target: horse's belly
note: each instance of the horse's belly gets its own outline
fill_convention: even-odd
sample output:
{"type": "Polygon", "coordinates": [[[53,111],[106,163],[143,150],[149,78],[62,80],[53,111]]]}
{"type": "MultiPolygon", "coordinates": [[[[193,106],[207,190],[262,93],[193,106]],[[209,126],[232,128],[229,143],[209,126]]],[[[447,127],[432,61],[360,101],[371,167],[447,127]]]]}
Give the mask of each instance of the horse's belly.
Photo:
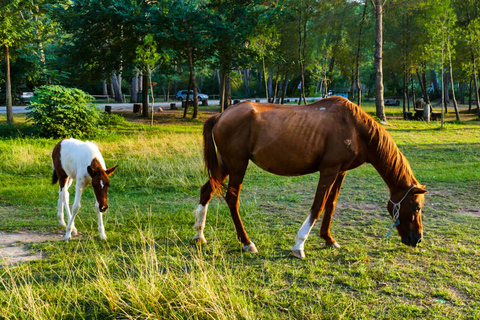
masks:
{"type": "Polygon", "coordinates": [[[310,157],[307,155],[300,155],[299,153],[275,152],[273,153],[256,153],[252,154],[251,160],[259,167],[271,173],[286,176],[294,176],[307,174],[315,172],[319,170],[317,157],[310,157]]]}

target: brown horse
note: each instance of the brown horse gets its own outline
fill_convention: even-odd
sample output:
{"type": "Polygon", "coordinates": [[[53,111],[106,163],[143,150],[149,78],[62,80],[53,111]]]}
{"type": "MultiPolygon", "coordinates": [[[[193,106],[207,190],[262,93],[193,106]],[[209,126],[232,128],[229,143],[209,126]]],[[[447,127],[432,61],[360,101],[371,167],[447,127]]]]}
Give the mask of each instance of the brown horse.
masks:
{"type": "Polygon", "coordinates": [[[340,97],[333,97],[303,106],[288,106],[244,102],[228,108],[224,113],[209,118],[204,125],[204,161],[209,174],[209,179],[201,189],[200,202],[196,212],[196,222],[194,228],[198,231],[193,240],[206,242],[203,232],[208,204],[215,192],[221,190],[225,180],[229,177],[228,186],[225,198],[230,210],[239,241],[243,243],[245,252],[257,252],[255,245],[249,238],[243,226],[239,213],[239,197],[245,173],[250,160],[266,171],[279,175],[290,176],[302,175],[320,171],[320,178],[310,213],[297,234],[296,241],[292,249],[293,255],[299,258],[304,258],[304,243],[317,219],[325,211],[321,226],[320,234],[327,246],[340,247],[330,233],[331,221],[339,193],[347,171],[355,168],[367,162],[372,164],[389,187],[390,197],[387,208],[393,219],[402,241],[405,245],[416,246],[422,239],[422,225],[421,212],[424,202],[425,189],[415,178],[408,162],[386,130],[360,108],[348,100],[340,97]]]}

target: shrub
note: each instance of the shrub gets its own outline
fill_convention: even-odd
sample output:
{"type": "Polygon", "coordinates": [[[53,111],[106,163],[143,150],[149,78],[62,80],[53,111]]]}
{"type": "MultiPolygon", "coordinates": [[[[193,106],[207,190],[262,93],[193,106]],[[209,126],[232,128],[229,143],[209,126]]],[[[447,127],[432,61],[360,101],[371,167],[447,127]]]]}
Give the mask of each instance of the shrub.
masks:
{"type": "Polygon", "coordinates": [[[79,138],[93,135],[97,132],[100,119],[100,112],[92,103],[93,97],[78,89],[74,88],[68,88],[57,85],[43,86],[35,90],[35,96],[28,108],[30,111],[26,117],[35,124],[36,132],[40,135],[46,137],[62,138],[67,137],[75,137],[79,138]]]}

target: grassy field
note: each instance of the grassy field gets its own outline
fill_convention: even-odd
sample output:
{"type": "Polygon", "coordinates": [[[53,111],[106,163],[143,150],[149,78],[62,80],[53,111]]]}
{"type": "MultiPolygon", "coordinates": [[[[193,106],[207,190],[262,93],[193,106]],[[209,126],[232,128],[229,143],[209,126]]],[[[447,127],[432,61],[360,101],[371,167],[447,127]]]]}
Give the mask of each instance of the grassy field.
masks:
{"type": "MultiPolygon", "coordinates": [[[[410,162],[417,178],[428,190],[424,212],[424,240],[417,249],[404,246],[397,235],[384,239],[392,221],[386,211],[388,189],[371,165],[365,165],[347,175],[332,225],[332,234],[342,247],[338,249],[326,249],[316,225],[306,244],[307,260],[297,260],[289,254],[297,232],[309,211],[319,174],[296,177],[278,177],[265,172],[250,164],[241,197],[241,214],[250,237],[256,243],[259,254],[242,254],[227,207],[222,199],[214,199],[210,205],[205,233],[209,244],[197,247],[192,242],[194,217],[200,187],[206,181],[201,154],[201,121],[180,121],[178,113],[159,115],[153,128],[143,124],[138,116],[127,115],[131,122],[111,126],[95,139],[101,150],[108,166],[120,164],[109,189],[109,212],[104,216],[108,241],[99,241],[92,188],[88,188],[84,194],[80,214],[76,222],[80,235],[69,242],[48,242],[32,245],[32,249],[43,252],[45,259],[18,265],[0,267],[0,318],[10,319],[133,318],[213,319],[404,318],[480,318],[480,208],[478,204],[480,185],[480,122],[472,117],[461,123],[447,122],[445,129],[439,130],[440,124],[398,120],[399,108],[387,109],[389,120],[388,129],[410,162]]],[[[0,231],[9,232],[27,230],[42,232],[65,232],[57,225],[56,212],[58,187],[50,184],[51,170],[50,153],[57,140],[28,137],[28,126],[19,115],[14,131],[0,116],[0,132],[10,137],[0,138],[0,231]]]]}

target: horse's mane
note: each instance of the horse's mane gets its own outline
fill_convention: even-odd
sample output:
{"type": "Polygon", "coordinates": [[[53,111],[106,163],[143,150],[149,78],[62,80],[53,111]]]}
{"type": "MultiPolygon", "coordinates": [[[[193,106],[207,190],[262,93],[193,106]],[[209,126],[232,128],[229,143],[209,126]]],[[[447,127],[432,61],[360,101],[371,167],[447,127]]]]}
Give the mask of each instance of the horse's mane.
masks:
{"type": "Polygon", "coordinates": [[[412,170],[408,161],[397,146],[392,137],[380,124],[357,105],[346,99],[342,99],[346,107],[350,110],[360,126],[359,130],[371,146],[376,144],[376,153],[379,159],[379,162],[383,167],[385,175],[394,179],[394,181],[398,181],[404,178],[408,178],[412,179],[413,183],[417,184],[418,182],[415,178],[412,170]]]}

